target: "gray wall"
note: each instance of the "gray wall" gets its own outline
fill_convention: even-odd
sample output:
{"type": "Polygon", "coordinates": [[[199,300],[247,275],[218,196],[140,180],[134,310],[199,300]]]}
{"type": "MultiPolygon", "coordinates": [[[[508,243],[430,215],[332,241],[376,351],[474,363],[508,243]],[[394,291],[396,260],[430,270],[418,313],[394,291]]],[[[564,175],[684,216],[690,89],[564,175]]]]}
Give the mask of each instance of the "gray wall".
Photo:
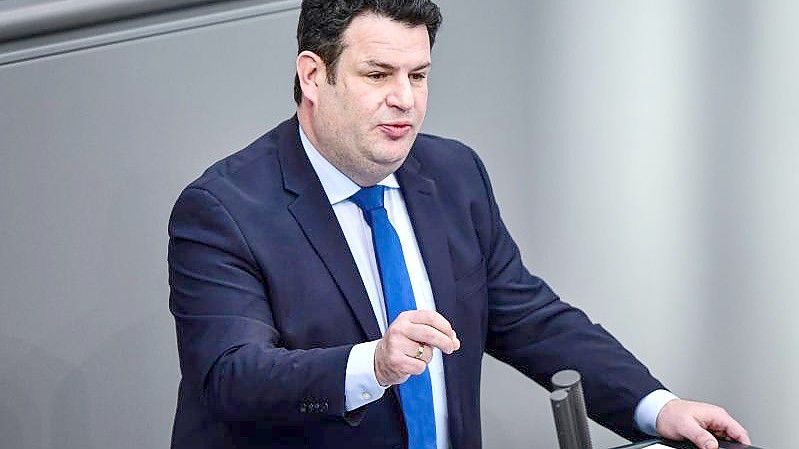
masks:
{"type": "MultiPolygon", "coordinates": [[[[436,47],[427,131],[462,139],[480,152],[490,170],[506,222],[520,245],[527,265],[620,338],[677,394],[721,403],[748,425],[756,444],[769,448],[789,447],[799,394],[778,385],[799,369],[799,331],[791,324],[796,313],[799,212],[795,206],[799,183],[796,179],[799,59],[796,50],[799,5],[774,1],[515,1],[441,0],[446,19],[436,47]]],[[[173,325],[167,310],[166,220],[178,191],[212,162],[246,144],[290,113],[296,9],[163,33],[0,66],[0,359],[0,448],[131,448],[168,446],[178,375],[173,325]]],[[[512,370],[487,358],[483,394],[485,447],[556,447],[546,394],[512,370]]],[[[69,42],[170,22],[152,19],[61,36],[69,42]]],[[[622,442],[608,432],[594,427],[596,448],[622,442]]],[[[56,44],[35,40],[37,47],[56,44]]]]}

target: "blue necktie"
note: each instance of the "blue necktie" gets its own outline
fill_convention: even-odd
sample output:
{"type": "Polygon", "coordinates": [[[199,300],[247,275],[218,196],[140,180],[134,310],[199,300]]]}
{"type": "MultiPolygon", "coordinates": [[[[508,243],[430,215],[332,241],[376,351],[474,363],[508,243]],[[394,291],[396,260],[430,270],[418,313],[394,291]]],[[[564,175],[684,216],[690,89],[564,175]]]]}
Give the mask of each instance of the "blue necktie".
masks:
{"type": "MultiPolygon", "coordinates": [[[[393,322],[402,311],[417,309],[407,268],[404,259],[400,240],[394,228],[391,224],[383,204],[384,186],[376,185],[368,188],[363,188],[350,198],[363,212],[364,216],[372,231],[372,238],[382,285],[389,324],[393,322]]],[[[429,370],[425,369],[422,374],[412,376],[399,386],[400,399],[407,428],[409,449],[436,449],[436,434],[431,381],[429,370]]]]}

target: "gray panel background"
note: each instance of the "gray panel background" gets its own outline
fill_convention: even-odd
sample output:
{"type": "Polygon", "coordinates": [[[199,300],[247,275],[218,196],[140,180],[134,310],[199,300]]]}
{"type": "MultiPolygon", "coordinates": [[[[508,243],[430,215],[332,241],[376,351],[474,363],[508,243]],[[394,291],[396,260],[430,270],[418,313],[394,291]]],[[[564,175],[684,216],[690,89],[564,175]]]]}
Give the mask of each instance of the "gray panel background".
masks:
{"type": "MultiPolygon", "coordinates": [[[[446,19],[435,50],[427,131],[457,137],[476,148],[488,166],[506,220],[532,270],[547,279],[564,298],[580,306],[611,330],[679,395],[721,403],[748,426],[756,444],[772,449],[792,447],[791,427],[799,418],[795,388],[781,386],[799,370],[799,331],[796,326],[799,258],[797,192],[799,100],[798,5],[787,1],[514,1],[440,0],[446,19]]],[[[212,162],[241,147],[290,114],[296,10],[0,66],[0,301],[0,447],[75,449],[168,447],[178,376],[173,323],[167,311],[166,221],[179,190],[212,162]]],[[[487,357],[483,394],[485,447],[557,447],[545,392],[515,372],[487,357]]],[[[595,448],[619,444],[621,439],[594,426],[595,448]]]]}

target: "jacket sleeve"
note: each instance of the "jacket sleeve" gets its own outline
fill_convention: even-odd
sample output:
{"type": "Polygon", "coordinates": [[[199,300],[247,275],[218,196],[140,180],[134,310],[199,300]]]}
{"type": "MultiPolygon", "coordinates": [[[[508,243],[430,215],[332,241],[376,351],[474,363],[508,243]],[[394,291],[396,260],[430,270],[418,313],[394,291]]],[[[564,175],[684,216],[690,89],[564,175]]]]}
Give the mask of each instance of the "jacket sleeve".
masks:
{"type": "Polygon", "coordinates": [[[245,421],[266,419],[274,421],[298,421],[308,418],[307,414],[345,416],[345,368],[352,345],[302,350],[290,350],[283,348],[270,308],[267,283],[235,219],[212,193],[202,188],[189,187],[180,195],[170,218],[168,255],[171,311],[175,317],[179,355],[183,381],[195,384],[212,416],[221,421],[245,421]]]}
{"type": "Polygon", "coordinates": [[[485,168],[477,156],[472,153],[481,175],[487,198],[482,219],[477,229],[482,229],[481,243],[487,264],[489,321],[486,345],[488,353],[512,366],[548,389],[553,389],[549,379],[556,372],[563,369],[574,369],[581,373],[588,412],[591,418],[620,435],[633,440],[651,438],[634,427],[634,410],[641,399],[654,390],[665,387],[649,373],[647,368],[628,351],[609,333],[598,324],[592,323],[585,313],[561,300],[542,279],[530,274],[522,262],[519,250],[502,221],[485,168]]]}

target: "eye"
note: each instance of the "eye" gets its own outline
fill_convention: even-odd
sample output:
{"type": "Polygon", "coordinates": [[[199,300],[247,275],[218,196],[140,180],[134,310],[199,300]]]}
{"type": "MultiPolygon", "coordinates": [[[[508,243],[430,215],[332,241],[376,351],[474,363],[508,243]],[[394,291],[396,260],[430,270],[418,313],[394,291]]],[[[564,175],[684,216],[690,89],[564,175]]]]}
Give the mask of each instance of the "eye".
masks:
{"type": "Polygon", "coordinates": [[[369,79],[376,81],[382,80],[382,79],[386,78],[387,74],[382,72],[373,72],[366,75],[369,79]]]}
{"type": "Polygon", "coordinates": [[[425,73],[414,73],[410,76],[413,81],[422,81],[427,78],[427,74],[425,73]]]}

